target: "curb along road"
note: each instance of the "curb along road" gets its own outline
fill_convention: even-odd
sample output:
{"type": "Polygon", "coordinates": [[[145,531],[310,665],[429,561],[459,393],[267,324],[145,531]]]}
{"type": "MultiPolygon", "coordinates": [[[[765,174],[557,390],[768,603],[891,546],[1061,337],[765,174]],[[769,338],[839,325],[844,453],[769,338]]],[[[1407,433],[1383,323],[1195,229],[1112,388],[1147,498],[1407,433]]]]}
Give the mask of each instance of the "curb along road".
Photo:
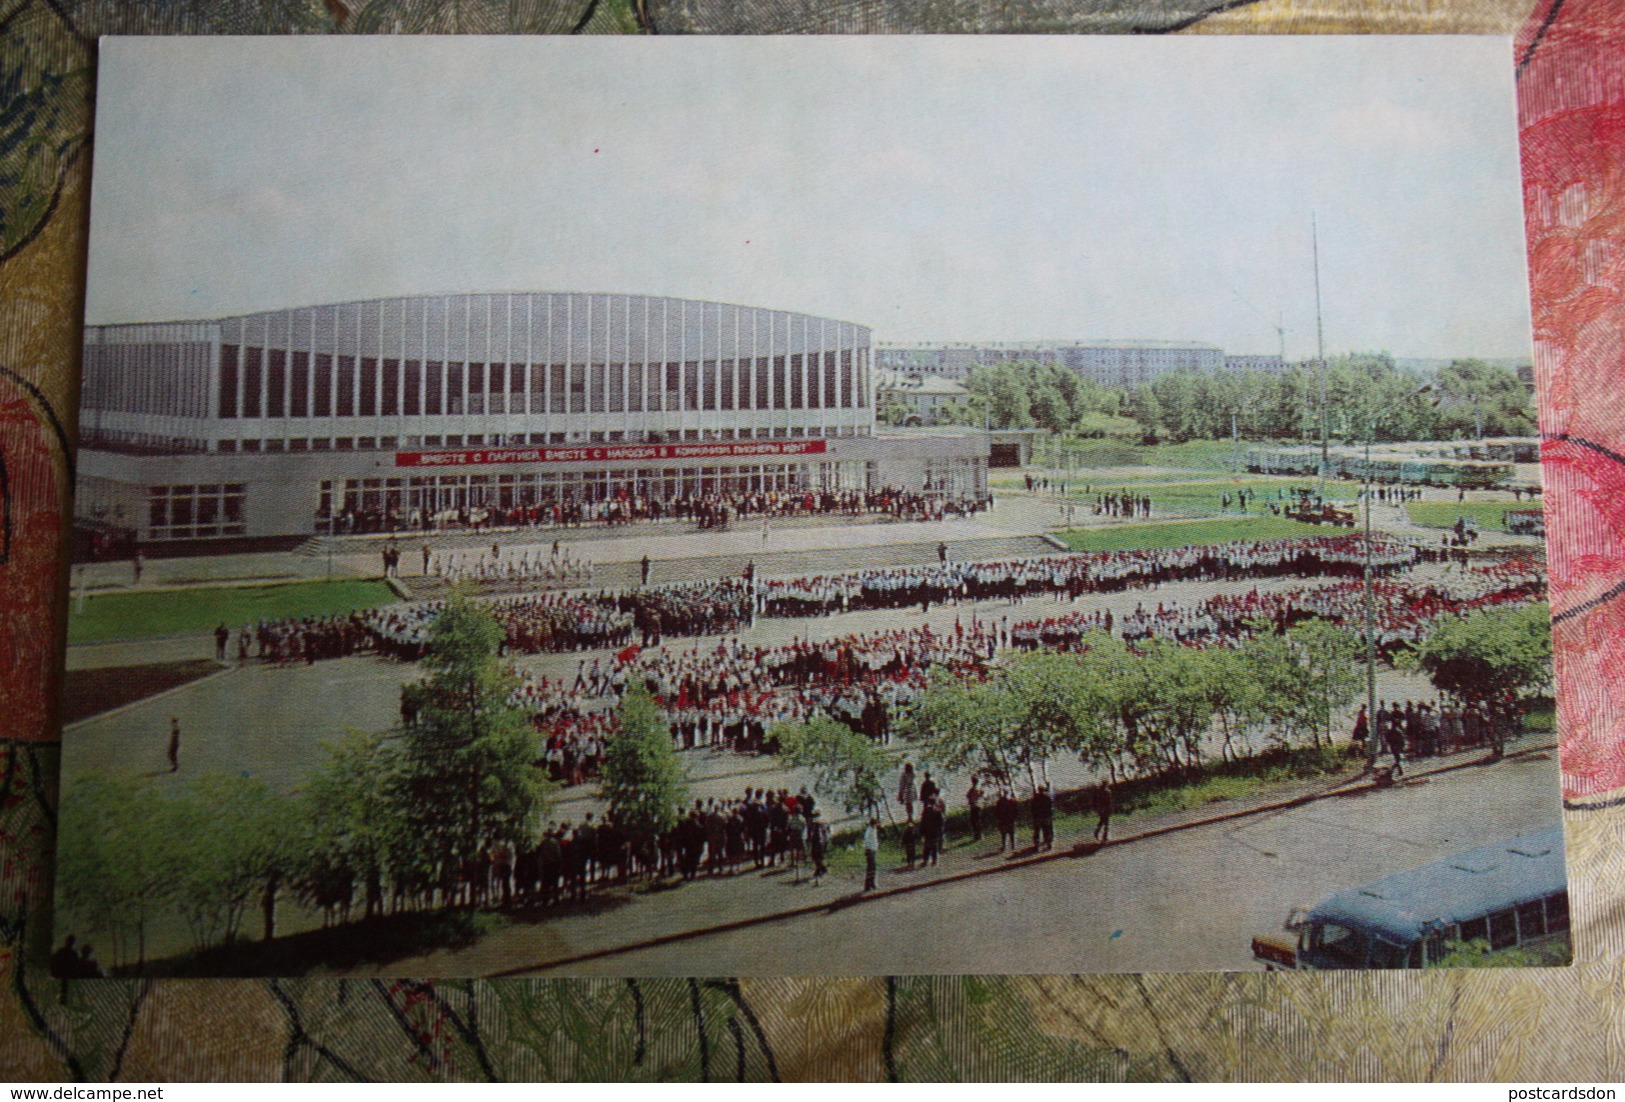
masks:
{"type": "Polygon", "coordinates": [[[832,913],[863,904],[967,880],[1000,874],[1057,860],[1086,857],[1110,847],[1127,845],[1181,832],[1260,815],[1290,810],[1326,799],[1362,795],[1392,787],[1401,787],[1438,775],[1557,751],[1557,743],[1551,742],[1521,748],[1498,759],[1476,757],[1405,776],[1390,784],[1381,784],[1363,774],[1320,790],[1252,807],[1229,810],[1186,821],[1154,827],[1102,843],[1079,842],[1070,847],[874,891],[856,893],[834,900],[766,913],[488,973],[486,979],[535,974],[577,964],[820,913],[832,913]]]}

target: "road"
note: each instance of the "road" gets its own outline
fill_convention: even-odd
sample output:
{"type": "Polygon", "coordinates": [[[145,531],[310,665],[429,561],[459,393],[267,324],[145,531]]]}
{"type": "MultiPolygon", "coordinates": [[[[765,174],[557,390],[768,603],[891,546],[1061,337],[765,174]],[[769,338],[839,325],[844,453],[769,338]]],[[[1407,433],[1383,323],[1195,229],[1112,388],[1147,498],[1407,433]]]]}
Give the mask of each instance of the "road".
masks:
{"type": "Polygon", "coordinates": [[[1544,753],[1490,767],[1468,768],[1386,791],[1321,801],[1296,809],[1181,832],[1069,859],[876,900],[851,907],[587,962],[553,974],[634,976],[691,975],[1054,973],[1252,969],[1250,937],[1278,929],[1292,906],[1313,903],[1333,892],[1548,824],[1559,817],[1556,755],[1544,753]]]}

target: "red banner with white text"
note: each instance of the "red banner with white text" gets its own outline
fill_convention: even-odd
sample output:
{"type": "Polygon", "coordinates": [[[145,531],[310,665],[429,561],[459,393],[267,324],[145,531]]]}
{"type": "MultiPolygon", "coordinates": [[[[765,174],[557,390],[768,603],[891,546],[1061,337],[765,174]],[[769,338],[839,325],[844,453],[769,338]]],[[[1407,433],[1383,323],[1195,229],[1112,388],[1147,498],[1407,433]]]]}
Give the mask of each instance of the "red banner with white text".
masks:
{"type": "Polygon", "coordinates": [[[448,467],[532,463],[655,461],[687,459],[760,457],[764,458],[822,454],[827,451],[827,440],[797,440],[662,444],[624,444],[546,447],[504,447],[427,451],[401,451],[395,453],[395,466],[400,467],[448,467]]]}

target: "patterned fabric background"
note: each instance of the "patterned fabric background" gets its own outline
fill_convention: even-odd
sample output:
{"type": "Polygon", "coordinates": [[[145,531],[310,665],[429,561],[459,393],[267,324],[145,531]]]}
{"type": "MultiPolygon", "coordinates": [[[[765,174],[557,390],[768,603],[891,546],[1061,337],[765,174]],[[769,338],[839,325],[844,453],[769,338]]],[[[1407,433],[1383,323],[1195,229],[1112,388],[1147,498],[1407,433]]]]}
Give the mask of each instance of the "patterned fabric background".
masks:
{"type": "Polygon", "coordinates": [[[1619,367],[1625,308],[1625,14],[1613,0],[951,0],[226,0],[17,0],[0,14],[0,706],[5,718],[0,783],[0,1075],[22,1080],[395,1079],[1625,1079],[1625,733],[1625,396],[1619,367]],[[1577,962],[1570,970],[1409,974],[1286,974],[766,980],[375,982],[51,981],[45,971],[57,752],[53,715],[61,641],[62,527],[70,480],[97,36],[105,34],[888,32],[1490,33],[1516,35],[1530,256],[1552,533],[1551,561],[1577,962]]]}

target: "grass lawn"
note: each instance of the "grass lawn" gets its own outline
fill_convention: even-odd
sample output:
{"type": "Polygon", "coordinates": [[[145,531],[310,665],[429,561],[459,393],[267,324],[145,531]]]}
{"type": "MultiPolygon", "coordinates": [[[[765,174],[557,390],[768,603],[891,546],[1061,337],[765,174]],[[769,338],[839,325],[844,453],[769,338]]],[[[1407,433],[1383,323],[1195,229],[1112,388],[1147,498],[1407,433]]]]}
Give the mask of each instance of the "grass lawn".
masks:
{"type": "Polygon", "coordinates": [[[1071,550],[1091,552],[1097,551],[1146,550],[1247,540],[1263,540],[1344,533],[1345,529],[1314,525],[1268,516],[1253,516],[1182,522],[1133,524],[1110,527],[1069,529],[1058,534],[1071,550]]]}
{"type": "MultiPolygon", "coordinates": [[[[1076,493],[1069,492],[1069,496],[1091,503],[1095,494],[1128,487],[1133,494],[1151,497],[1154,509],[1184,511],[1220,511],[1223,493],[1234,495],[1242,488],[1257,496],[1256,502],[1248,504],[1252,514],[1266,513],[1271,501],[1287,507],[1295,500],[1290,491],[1297,488],[1320,489],[1315,480],[1217,479],[1210,477],[1203,481],[1171,481],[1115,485],[1109,481],[1095,482],[1085,479],[1079,481],[1091,487],[1091,492],[1084,494],[1080,484],[1076,493]],[[1276,491],[1284,491],[1289,496],[1277,498],[1276,491]]],[[[1323,495],[1329,501],[1352,501],[1357,494],[1358,486],[1353,483],[1327,481],[1323,495]]]]}
{"type": "Polygon", "coordinates": [[[148,665],[69,670],[65,671],[63,723],[71,723],[153,695],[217,672],[221,668],[212,660],[200,659],[148,665]]]}
{"type": "Polygon", "coordinates": [[[1480,529],[1492,531],[1505,531],[1505,515],[1508,511],[1540,508],[1539,503],[1491,502],[1430,502],[1421,501],[1406,503],[1405,507],[1412,523],[1422,527],[1444,529],[1453,527],[1459,517],[1465,517],[1477,523],[1480,529]]]}
{"type": "Polygon", "coordinates": [[[1144,445],[1109,439],[1067,440],[1065,448],[1077,463],[1092,467],[1137,466],[1155,466],[1217,472],[1231,471],[1238,452],[1244,463],[1248,442],[1242,441],[1238,449],[1230,440],[1195,440],[1178,443],[1144,445]]]}
{"type": "Polygon", "coordinates": [[[1552,733],[1556,732],[1556,711],[1555,702],[1548,702],[1531,707],[1525,714],[1524,721],[1524,730],[1529,731],[1552,733]]]}
{"type": "Polygon", "coordinates": [[[69,640],[72,644],[209,632],[221,622],[234,629],[265,619],[333,615],[390,603],[398,598],[382,580],[326,580],[272,585],[205,587],[160,591],[113,593],[88,597],[84,612],[76,614],[70,604],[69,640]]]}

